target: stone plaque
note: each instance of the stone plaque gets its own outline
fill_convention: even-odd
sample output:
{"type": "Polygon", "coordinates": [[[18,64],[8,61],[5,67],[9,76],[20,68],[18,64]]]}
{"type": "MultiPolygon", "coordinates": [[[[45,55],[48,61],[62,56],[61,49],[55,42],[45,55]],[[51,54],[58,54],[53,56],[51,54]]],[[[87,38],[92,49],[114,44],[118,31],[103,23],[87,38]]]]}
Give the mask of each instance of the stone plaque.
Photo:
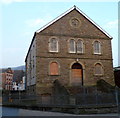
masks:
{"type": "Polygon", "coordinates": [[[72,18],[70,22],[71,26],[75,28],[78,28],[80,25],[81,24],[79,19],[75,18],[72,18]]]}

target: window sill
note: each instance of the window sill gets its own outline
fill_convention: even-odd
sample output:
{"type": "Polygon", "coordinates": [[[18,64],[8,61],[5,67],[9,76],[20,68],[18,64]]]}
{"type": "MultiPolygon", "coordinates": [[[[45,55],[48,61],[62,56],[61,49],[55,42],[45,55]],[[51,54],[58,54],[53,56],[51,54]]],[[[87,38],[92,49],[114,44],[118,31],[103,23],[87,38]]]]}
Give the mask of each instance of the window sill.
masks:
{"type": "Polygon", "coordinates": [[[100,53],[93,53],[93,55],[103,55],[100,53]]]}
{"type": "Polygon", "coordinates": [[[49,51],[49,53],[59,53],[57,50],[57,52],[49,51]]]}
{"type": "Polygon", "coordinates": [[[71,54],[76,54],[76,52],[67,52],[71,54]]]}
{"type": "Polygon", "coordinates": [[[105,75],[101,74],[94,74],[94,76],[101,76],[101,77],[105,75]]]}
{"type": "Polygon", "coordinates": [[[82,53],[74,52],[68,52],[69,54],[73,54],[84,55],[86,53],[82,53]]]}

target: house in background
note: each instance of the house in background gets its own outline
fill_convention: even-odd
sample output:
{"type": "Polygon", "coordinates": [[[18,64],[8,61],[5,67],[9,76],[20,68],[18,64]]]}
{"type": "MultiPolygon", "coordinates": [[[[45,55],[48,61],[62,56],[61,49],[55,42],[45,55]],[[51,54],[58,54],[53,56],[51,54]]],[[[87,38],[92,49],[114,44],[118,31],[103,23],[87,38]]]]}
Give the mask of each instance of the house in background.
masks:
{"type": "Polygon", "coordinates": [[[13,75],[14,71],[10,68],[9,68],[5,70],[1,73],[2,79],[2,89],[5,90],[12,90],[13,88],[12,89],[13,81],[13,75]]]}
{"type": "Polygon", "coordinates": [[[21,91],[25,90],[25,85],[26,85],[25,81],[25,77],[24,75],[19,83],[15,82],[13,82],[13,87],[12,87],[14,91],[16,91],[21,90],[21,91]]]}
{"type": "Polygon", "coordinates": [[[35,32],[25,60],[26,64],[26,71],[27,93],[30,94],[35,94],[43,96],[51,96],[53,93],[54,83],[57,79],[57,83],[61,84],[69,93],[71,88],[83,87],[96,85],[96,82],[101,79],[105,80],[108,84],[114,85],[114,78],[113,69],[112,54],[111,43],[112,37],[107,33],[93,21],[78,8],[75,6],[70,9],[49,23],[40,29],[35,32]]]}
{"type": "Polygon", "coordinates": [[[22,90],[21,91],[25,90],[25,76],[21,78],[23,79],[19,82],[21,83],[18,83],[18,90],[22,90]]]}
{"type": "Polygon", "coordinates": [[[14,88],[11,90],[17,91],[18,90],[18,86],[16,82],[13,82],[12,88],[14,88]]]}

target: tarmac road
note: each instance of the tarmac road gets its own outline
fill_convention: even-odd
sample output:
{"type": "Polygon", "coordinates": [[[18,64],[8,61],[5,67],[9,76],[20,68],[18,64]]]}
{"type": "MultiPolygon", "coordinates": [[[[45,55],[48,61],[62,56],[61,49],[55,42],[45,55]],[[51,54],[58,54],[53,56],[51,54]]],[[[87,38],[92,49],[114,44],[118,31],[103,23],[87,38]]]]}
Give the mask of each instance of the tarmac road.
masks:
{"type": "Polygon", "coordinates": [[[47,116],[47,117],[50,116],[52,118],[58,118],[62,117],[73,118],[120,118],[120,116],[117,115],[119,114],[98,114],[84,115],[80,115],[70,114],[64,113],[54,112],[42,111],[30,110],[20,109],[19,112],[19,116],[41,116],[42,117],[43,115],[43,118],[47,116]]]}

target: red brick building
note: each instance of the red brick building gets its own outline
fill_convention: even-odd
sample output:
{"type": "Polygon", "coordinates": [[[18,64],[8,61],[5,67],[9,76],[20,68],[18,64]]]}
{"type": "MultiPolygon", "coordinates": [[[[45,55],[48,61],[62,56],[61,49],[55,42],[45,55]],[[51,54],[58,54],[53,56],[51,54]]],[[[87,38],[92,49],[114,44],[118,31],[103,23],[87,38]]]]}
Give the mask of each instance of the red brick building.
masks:
{"type": "Polygon", "coordinates": [[[70,9],[49,23],[40,29],[36,31],[34,35],[29,49],[25,60],[26,64],[27,91],[29,93],[34,93],[42,95],[51,95],[54,81],[57,80],[66,88],[68,88],[76,86],[80,87],[81,86],[94,86],[98,80],[102,79],[109,83],[110,84],[114,85],[114,78],[113,69],[112,54],[111,43],[112,37],[87,16],[78,8],[74,6],[70,9]]]}
{"type": "Polygon", "coordinates": [[[2,77],[2,89],[5,90],[12,90],[12,86],[13,78],[13,70],[10,69],[12,68],[9,68],[5,70],[3,71],[5,72],[1,73],[2,77]]]}

